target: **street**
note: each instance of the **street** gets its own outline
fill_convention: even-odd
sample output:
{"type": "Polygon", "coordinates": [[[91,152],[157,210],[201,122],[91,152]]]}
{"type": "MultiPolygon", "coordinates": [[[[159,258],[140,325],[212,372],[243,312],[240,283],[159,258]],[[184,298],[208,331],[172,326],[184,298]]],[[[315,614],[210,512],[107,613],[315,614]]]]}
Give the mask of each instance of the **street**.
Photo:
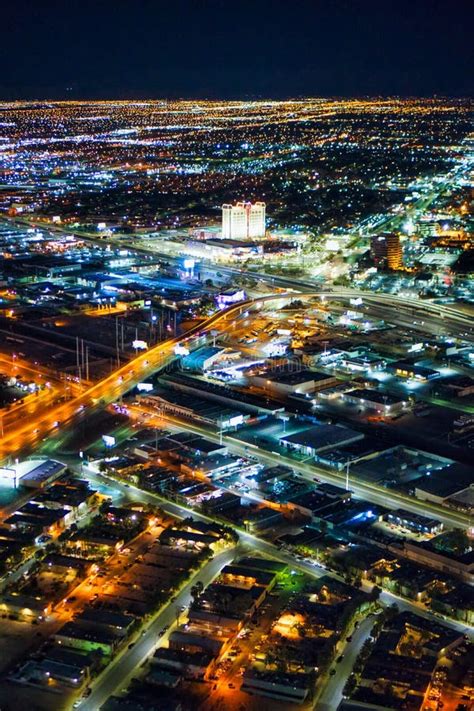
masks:
{"type": "Polygon", "coordinates": [[[336,711],[343,697],[343,689],[352,671],[354,663],[364,643],[368,638],[377,618],[373,616],[371,617],[366,617],[352,634],[352,641],[338,646],[338,654],[344,654],[342,661],[332,665],[336,670],[336,674],[332,676],[328,675],[323,691],[319,697],[315,706],[316,711],[336,711]]]}
{"type": "Polygon", "coordinates": [[[117,656],[91,686],[93,690],[90,696],[81,703],[79,707],[82,711],[97,711],[109,697],[126,688],[130,680],[147,658],[151,655],[158,644],[168,633],[160,634],[160,630],[166,626],[173,627],[177,620],[177,611],[182,607],[188,607],[191,601],[190,589],[198,579],[206,586],[218,575],[221,569],[232,561],[236,554],[236,549],[225,551],[209,561],[187,581],[184,587],[173,602],[169,602],[147,627],[145,634],[140,634],[132,648],[126,647],[117,656]]]}

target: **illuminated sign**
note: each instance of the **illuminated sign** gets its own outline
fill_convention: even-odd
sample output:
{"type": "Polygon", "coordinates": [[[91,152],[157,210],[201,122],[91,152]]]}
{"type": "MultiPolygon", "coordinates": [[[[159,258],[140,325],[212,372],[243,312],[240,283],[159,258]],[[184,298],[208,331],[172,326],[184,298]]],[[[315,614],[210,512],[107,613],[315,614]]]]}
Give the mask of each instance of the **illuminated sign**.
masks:
{"type": "Polygon", "coordinates": [[[179,344],[177,344],[174,349],[175,356],[176,355],[180,355],[185,356],[189,355],[190,352],[188,348],[179,344]]]}
{"type": "Polygon", "coordinates": [[[148,349],[148,345],[146,341],[135,339],[132,343],[132,347],[136,350],[146,350],[148,349]]]}
{"type": "Polygon", "coordinates": [[[137,384],[137,389],[140,391],[149,392],[153,390],[153,384],[143,382],[145,383],[141,383],[137,384]]]}

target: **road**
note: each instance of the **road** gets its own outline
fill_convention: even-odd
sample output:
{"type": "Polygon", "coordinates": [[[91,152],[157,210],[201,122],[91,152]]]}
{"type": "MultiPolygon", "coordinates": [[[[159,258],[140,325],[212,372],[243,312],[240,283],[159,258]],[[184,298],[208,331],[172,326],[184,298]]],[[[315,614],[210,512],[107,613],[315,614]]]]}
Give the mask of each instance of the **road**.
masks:
{"type": "Polygon", "coordinates": [[[338,654],[344,654],[342,661],[335,664],[336,674],[333,676],[328,675],[327,682],[315,705],[316,711],[336,711],[343,697],[343,690],[348,679],[351,673],[355,662],[364,643],[369,637],[377,617],[371,616],[364,619],[356,630],[352,634],[352,641],[338,647],[338,654]]]}
{"type": "Polygon", "coordinates": [[[181,336],[168,339],[147,350],[71,399],[23,422],[5,434],[0,443],[0,460],[12,455],[17,456],[33,449],[56,430],[98,406],[102,406],[118,399],[144,379],[148,377],[167,364],[174,358],[174,349],[178,344],[192,346],[193,339],[197,336],[205,336],[221,326],[227,327],[227,320],[238,317],[244,312],[255,309],[259,310],[269,304],[274,304],[276,308],[293,299],[310,300],[340,300],[348,302],[354,298],[363,298],[365,304],[376,304],[385,306],[388,314],[396,322],[397,314],[416,309],[417,314],[423,314],[427,318],[443,319],[444,325],[449,333],[456,329],[468,334],[473,333],[472,319],[467,315],[460,314],[450,307],[424,302],[414,299],[383,294],[373,294],[351,289],[343,289],[336,291],[315,291],[300,293],[272,294],[256,299],[250,299],[240,302],[214,314],[203,322],[193,326],[181,336]]]}
{"type": "Polygon", "coordinates": [[[174,601],[169,603],[153,620],[146,628],[146,633],[139,635],[134,645],[130,650],[127,646],[110,664],[91,686],[93,690],[90,696],[79,705],[80,711],[98,711],[108,698],[126,687],[133,676],[140,668],[143,663],[154,651],[158,645],[158,642],[170,633],[160,634],[163,627],[176,625],[177,611],[181,606],[188,607],[191,601],[190,589],[198,579],[206,586],[217,576],[222,568],[232,562],[236,554],[236,548],[223,552],[212,559],[201,569],[194,574],[185,585],[174,601]]]}
{"type": "MultiPolygon", "coordinates": [[[[27,451],[79,416],[84,417],[89,410],[102,406],[118,399],[137,384],[168,363],[174,356],[174,349],[177,344],[189,343],[193,338],[207,334],[222,325],[227,326],[229,319],[238,317],[247,310],[261,308],[265,304],[274,303],[278,305],[294,298],[294,294],[279,294],[241,302],[213,315],[204,322],[191,328],[182,336],[169,339],[146,351],[70,400],[25,421],[21,421],[2,438],[0,449],[0,458],[27,451]]],[[[426,502],[422,504],[414,499],[368,483],[351,481],[351,487],[356,495],[382,505],[392,504],[396,508],[402,506],[422,514],[429,511],[450,526],[468,527],[471,522],[469,516],[460,512],[448,512],[445,508],[426,502]]],[[[424,303],[421,307],[418,301],[389,295],[370,295],[354,290],[342,290],[337,292],[317,292],[298,295],[300,299],[342,299],[347,301],[363,294],[364,301],[370,303],[383,303],[393,312],[414,308],[411,301],[430,316],[443,314],[445,324],[455,320],[457,325],[470,330],[469,317],[451,313],[452,308],[424,303]]],[[[316,474],[327,481],[345,486],[345,475],[288,458],[288,463],[302,475],[312,478],[316,474]]],[[[256,448],[254,452],[263,461],[280,464],[285,457],[256,448]]],[[[239,440],[226,435],[225,442],[242,454],[248,454],[248,449],[239,440]]],[[[212,439],[212,433],[187,422],[180,422],[180,426],[212,439]]]]}
{"type": "MultiPolygon", "coordinates": [[[[295,298],[295,293],[289,294],[273,294],[257,299],[242,301],[214,314],[203,322],[192,327],[180,337],[171,338],[138,355],[133,359],[68,401],[57,405],[46,412],[22,422],[3,437],[0,444],[0,459],[30,451],[62,426],[74,420],[79,415],[84,416],[87,411],[109,403],[121,397],[138,383],[169,363],[174,357],[174,350],[177,344],[189,344],[197,336],[204,336],[220,326],[226,326],[228,319],[236,318],[243,312],[262,308],[268,304],[275,304],[276,307],[295,298]]],[[[414,308],[430,317],[443,318],[446,327],[460,328],[469,333],[474,330],[469,316],[459,314],[449,307],[425,303],[421,305],[418,300],[398,297],[391,295],[374,295],[356,290],[345,289],[335,292],[321,291],[298,294],[298,299],[335,300],[350,301],[351,298],[363,298],[365,302],[385,305],[389,314],[396,320],[396,314],[414,308]]]]}
{"type": "MultiPolygon", "coordinates": [[[[190,421],[166,414],[158,416],[151,410],[141,406],[139,410],[150,415],[149,424],[163,427],[168,423],[173,426],[196,434],[214,442],[227,445],[229,450],[243,457],[254,457],[265,464],[278,465],[286,465],[313,484],[315,477],[322,481],[346,488],[346,473],[323,468],[314,462],[300,461],[288,455],[272,452],[250,443],[240,440],[231,434],[217,433],[205,427],[190,421]]],[[[468,527],[472,523],[470,515],[449,509],[440,505],[425,501],[365,482],[350,477],[349,484],[350,490],[358,497],[366,501],[390,507],[394,509],[402,507],[425,516],[430,513],[449,527],[468,527]]]]}
{"type": "MultiPolygon", "coordinates": [[[[175,502],[170,501],[156,494],[141,489],[132,485],[125,485],[116,479],[94,471],[89,468],[85,468],[83,473],[89,480],[92,486],[110,486],[113,482],[113,488],[119,496],[132,501],[150,503],[158,506],[168,513],[180,519],[191,516],[197,520],[209,522],[215,522],[211,517],[175,502]]],[[[320,565],[316,566],[308,561],[297,561],[291,553],[281,550],[274,544],[247,532],[239,531],[240,542],[251,549],[276,560],[283,562],[292,568],[317,579],[324,576],[329,576],[341,582],[344,578],[320,565]]],[[[443,624],[464,634],[474,637],[474,629],[469,625],[450,619],[441,621],[438,617],[415,603],[384,591],[381,595],[381,600],[388,605],[395,603],[402,609],[406,609],[427,619],[443,624]]]]}
{"type": "MultiPolygon", "coordinates": [[[[115,663],[105,671],[104,681],[80,707],[89,711],[96,711],[100,706],[91,704],[99,699],[101,704],[110,696],[127,685],[124,680],[128,680],[157,644],[156,632],[165,625],[175,621],[175,612],[176,606],[188,604],[191,581],[183,592],[183,602],[180,595],[173,606],[166,608],[166,617],[159,617],[159,623],[152,623],[152,629],[142,639],[147,641],[143,646],[140,640],[134,648],[124,653],[126,660],[123,668],[119,657],[115,663]],[[116,664],[121,666],[116,671],[116,664]]],[[[94,471],[86,467],[83,472],[94,486],[113,485],[113,490],[123,500],[125,499],[158,505],[166,512],[178,518],[185,518],[191,516],[197,520],[212,521],[211,517],[191,510],[177,503],[168,501],[160,496],[140,489],[132,485],[126,485],[112,478],[94,471]]],[[[275,545],[252,534],[239,531],[240,543],[247,547],[252,551],[287,564],[290,568],[297,570],[317,579],[326,576],[342,581],[339,575],[320,566],[316,567],[308,561],[296,561],[291,554],[281,550],[275,545]]],[[[366,630],[367,623],[361,623],[358,633],[353,635],[353,643],[345,653],[343,662],[337,665],[338,673],[334,678],[330,678],[330,690],[324,689],[322,703],[330,703],[332,691],[342,696],[342,691],[364,639],[359,640],[366,630]]],[[[473,627],[454,620],[442,621],[436,616],[415,603],[383,591],[379,599],[387,605],[397,604],[401,610],[406,610],[423,617],[428,620],[445,625],[474,639],[473,627]]],[[[205,580],[202,574],[197,573],[195,579],[205,580]]],[[[336,707],[328,706],[323,711],[336,707]]]]}

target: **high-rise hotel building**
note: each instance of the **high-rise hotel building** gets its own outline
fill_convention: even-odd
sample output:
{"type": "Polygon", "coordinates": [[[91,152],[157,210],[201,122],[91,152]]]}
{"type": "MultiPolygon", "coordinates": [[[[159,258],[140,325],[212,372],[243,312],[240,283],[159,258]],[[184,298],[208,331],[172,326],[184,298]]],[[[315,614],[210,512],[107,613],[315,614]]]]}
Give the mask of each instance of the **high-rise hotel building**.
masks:
{"type": "Polygon", "coordinates": [[[262,202],[257,202],[253,204],[249,202],[240,202],[235,205],[225,204],[222,207],[222,237],[225,239],[246,239],[261,238],[265,236],[265,215],[266,205],[262,202]]]}

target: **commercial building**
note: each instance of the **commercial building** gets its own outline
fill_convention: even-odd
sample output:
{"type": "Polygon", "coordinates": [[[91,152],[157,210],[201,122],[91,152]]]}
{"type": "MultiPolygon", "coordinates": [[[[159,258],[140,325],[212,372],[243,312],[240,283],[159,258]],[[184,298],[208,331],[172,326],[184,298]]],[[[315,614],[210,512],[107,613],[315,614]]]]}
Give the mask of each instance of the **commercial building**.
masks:
{"type": "Polygon", "coordinates": [[[180,373],[160,378],[160,382],[168,387],[197,396],[201,398],[218,402],[227,407],[237,407],[243,411],[256,414],[260,417],[271,415],[275,416],[284,412],[284,405],[261,396],[224,385],[219,384],[185,374],[180,373]]]}
{"type": "Polygon", "coordinates": [[[320,453],[330,449],[361,440],[365,437],[363,434],[352,430],[348,428],[336,425],[319,425],[307,429],[297,433],[283,436],[280,439],[281,444],[289,449],[293,449],[301,452],[307,456],[312,457],[316,456],[320,453]]]}
{"type": "Polygon", "coordinates": [[[474,486],[472,483],[472,472],[471,468],[465,465],[457,463],[452,463],[440,470],[431,471],[429,477],[424,477],[419,481],[416,482],[415,493],[416,498],[440,505],[452,505],[456,507],[455,500],[464,498],[465,506],[458,505],[457,508],[470,508],[474,494],[474,486]]]}
{"type": "Polygon", "coordinates": [[[211,258],[215,261],[226,260],[233,260],[237,261],[254,257],[263,257],[263,244],[257,240],[229,239],[220,239],[216,238],[206,240],[205,242],[189,240],[184,247],[185,253],[201,259],[211,258]]]}
{"type": "Polygon", "coordinates": [[[433,534],[441,532],[443,528],[443,524],[436,519],[430,518],[402,509],[398,509],[394,511],[390,511],[386,514],[386,518],[389,523],[420,533],[426,533],[433,534]]]}
{"type": "Polygon", "coordinates": [[[105,629],[100,629],[92,630],[76,622],[68,622],[55,633],[54,637],[55,641],[66,646],[87,651],[92,651],[97,650],[106,655],[111,655],[118,645],[120,641],[120,637],[105,629]]]}
{"type": "Polygon", "coordinates": [[[448,393],[453,394],[457,397],[465,397],[470,396],[474,394],[474,379],[470,377],[461,375],[451,379],[445,383],[443,387],[448,393]]]}
{"type": "Polygon", "coordinates": [[[246,296],[243,289],[235,288],[229,288],[220,293],[217,297],[217,301],[219,308],[225,308],[231,305],[239,302],[245,300],[246,296]]]}
{"type": "Polygon", "coordinates": [[[399,236],[392,233],[382,235],[376,235],[371,238],[371,255],[377,267],[386,268],[390,270],[397,270],[402,268],[403,264],[403,259],[402,248],[399,236]]]}
{"type": "Polygon", "coordinates": [[[213,654],[205,653],[201,650],[197,652],[190,652],[177,648],[167,648],[159,647],[155,652],[151,661],[152,665],[177,672],[186,678],[207,679],[214,669],[215,663],[215,658],[213,654]]]}
{"type": "Polygon", "coordinates": [[[240,202],[235,205],[225,204],[222,207],[222,237],[225,239],[239,239],[260,238],[265,236],[265,215],[266,205],[262,202],[257,202],[253,204],[249,202],[240,202]]]}
{"type": "Polygon", "coordinates": [[[435,538],[421,542],[410,540],[405,540],[402,553],[410,560],[429,567],[442,573],[454,576],[472,585],[474,581],[474,550],[459,551],[455,552],[444,547],[442,539],[444,534],[440,534],[435,538]]]}
{"type": "Polygon", "coordinates": [[[158,412],[168,412],[192,421],[199,422],[224,430],[242,425],[250,417],[250,413],[244,413],[236,409],[228,409],[210,401],[200,400],[190,395],[176,391],[169,391],[165,393],[159,393],[139,398],[143,404],[158,412]]]}
{"type": "Polygon", "coordinates": [[[304,369],[294,372],[290,372],[281,368],[277,368],[270,371],[265,371],[257,375],[247,376],[249,383],[266,391],[271,391],[278,394],[286,395],[302,393],[311,393],[328,387],[332,387],[336,385],[340,382],[333,376],[325,373],[304,369]]]}
{"type": "Polygon", "coordinates": [[[389,394],[382,393],[372,389],[358,388],[345,393],[341,396],[345,402],[358,406],[372,410],[384,416],[393,416],[398,414],[407,408],[408,403],[404,400],[389,394]]]}
{"type": "Polygon", "coordinates": [[[0,601],[0,613],[5,614],[10,614],[19,619],[27,621],[38,620],[43,620],[52,612],[52,604],[42,597],[13,592],[3,594],[0,601]]]}
{"type": "Polygon", "coordinates": [[[415,380],[422,382],[425,382],[437,378],[441,375],[437,370],[423,366],[418,365],[408,360],[401,360],[387,364],[386,370],[391,373],[397,377],[415,380]]]}
{"type": "Polygon", "coordinates": [[[200,348],[199,348],[183,358],[182,363],[184,369],[194,372],[204,372],[212,367],[215,361],[219,360],[224,352],[225,349],[221,347],[205,346],[200,348]]]}
{"type": "Polygon", "coordinates": [[[66,472],[67,466],[60,462],[53,460],[46,460],[26,460],[0,469],[0,485],[16,487],[19,485],[30,488],[43,489],[52,483],[66,472]]]}

